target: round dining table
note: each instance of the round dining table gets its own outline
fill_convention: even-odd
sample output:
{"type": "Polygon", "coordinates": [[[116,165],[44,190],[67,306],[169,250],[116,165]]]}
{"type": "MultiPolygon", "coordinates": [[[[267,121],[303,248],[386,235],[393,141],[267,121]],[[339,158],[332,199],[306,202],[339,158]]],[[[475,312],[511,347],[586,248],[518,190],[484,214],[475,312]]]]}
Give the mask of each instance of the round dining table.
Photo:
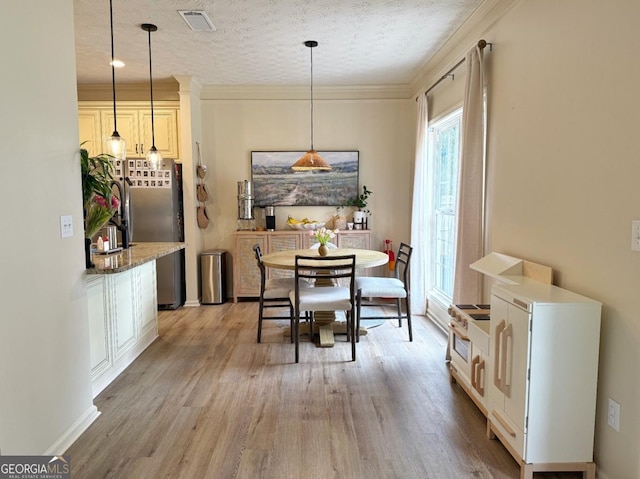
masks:
{"type": "MultiPolygon", "coordinates": [[[[335,343],[334,334],[346,334],[346,323],[337,321],[333,311],[316,312],[314,317],[318,332],[319,342],[320,347],[333,347],[335,343]]],[[[379,251],[364,249],[342,248],[331,248],[328,253],[328,257],[334,256],[355,255],[356,268],[362,270],[377,267],[387,264],[389,259],[387,254],[379,251]]],[[[297,250],[286,250],[265,254],[262,258],[263,263],[266,267],[287,270],[295,271],[295,258],[297,255],[308,256],[320,256],[317,249],[299,249],[297,250]]],[[[308,328],[308,322],[300,326],[303,334],[306,325],[308,328]]],[[[360,335],[366,335],[366,329],[361,328],[360,335]]],[[[318,287],[330,287],[328,286],[315,286],[318,287]]]]}

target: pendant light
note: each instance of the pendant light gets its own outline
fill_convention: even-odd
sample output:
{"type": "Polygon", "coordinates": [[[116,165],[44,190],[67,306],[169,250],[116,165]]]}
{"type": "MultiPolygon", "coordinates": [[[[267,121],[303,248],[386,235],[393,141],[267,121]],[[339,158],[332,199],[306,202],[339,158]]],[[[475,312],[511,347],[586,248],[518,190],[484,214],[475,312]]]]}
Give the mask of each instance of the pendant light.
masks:
{"type": "Polygon", "coordinates": [[[111,58],[112,80],[113,104],[113,112],[114,130],[111,136],[106,141],[106,151],[117,159],[126,160],[126,141],[122,138],[120,136],[117,130],[116,100],[115,77],[114,37],[113,30],[113,17],[112,0],[110,0],[110,21],[111,43],[111,58]]]}
{"type": "Polygon", "coordinates": [[[141,28],[148,32],[149,60],[150,91],[151,113],[152,146],[145,156],[151,170],[158,170],[162,165],[162,154],[156,149],[155,144],[154,119],[153,94],[152,68],[151,47],[151,32],[157,31],[157,26],[152,24],[142,24],[141,28]]]}
{"type": "Polygon", "coordinates": [[[331,170],[331,166],[314,150],[313,141],[313,59],[313,48],[318,46],[318,41],[304,41],[304,45],[310,49],[311,65],[310,97],[311,109],[311,148],[297,162],[292,165],[291,169],[298,171],[321,170],[331,170]]]}

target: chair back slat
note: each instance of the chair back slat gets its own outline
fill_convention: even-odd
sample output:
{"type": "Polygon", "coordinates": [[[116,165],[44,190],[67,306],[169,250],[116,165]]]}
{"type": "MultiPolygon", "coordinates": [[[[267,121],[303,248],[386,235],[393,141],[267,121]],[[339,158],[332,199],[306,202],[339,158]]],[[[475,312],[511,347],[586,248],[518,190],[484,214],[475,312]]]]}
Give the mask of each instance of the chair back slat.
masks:
{"type": "Polygon", "coordinates": [[[327,257],[296,255],[295,260],[296,291],[298,288],[298,283],[300,279],[329,280],[349,279],[349,287],[351,291],[351,296],[355,297],[355,255],[327,256],[327,257]]]}
{"type": "Polygon", "coordinates": [[[401,243],[398,249],[396,260],[395,270],[395,274],[396,278],[401,279],[408,288],[409,275],[410,263],[413,247],[405,243],[401,243]]]}

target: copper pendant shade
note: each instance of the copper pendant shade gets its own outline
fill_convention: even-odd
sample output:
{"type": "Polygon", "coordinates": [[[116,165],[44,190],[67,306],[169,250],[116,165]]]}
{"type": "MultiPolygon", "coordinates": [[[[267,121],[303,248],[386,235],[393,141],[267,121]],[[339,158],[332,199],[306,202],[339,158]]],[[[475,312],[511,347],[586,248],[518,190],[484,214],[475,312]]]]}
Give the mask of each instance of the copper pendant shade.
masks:
{"type": "Polygon", "coordinates": [[[310,49],[311,61],[311,80],[310,84],[311,118],[311,148],[298,160],[291,166],[292,169],[298,171],[327,170],[332,170],[331,166],[314,150],[313,141],[313,48],[318,45],[318,41],[305,41],[304,44],[310,49]]]}

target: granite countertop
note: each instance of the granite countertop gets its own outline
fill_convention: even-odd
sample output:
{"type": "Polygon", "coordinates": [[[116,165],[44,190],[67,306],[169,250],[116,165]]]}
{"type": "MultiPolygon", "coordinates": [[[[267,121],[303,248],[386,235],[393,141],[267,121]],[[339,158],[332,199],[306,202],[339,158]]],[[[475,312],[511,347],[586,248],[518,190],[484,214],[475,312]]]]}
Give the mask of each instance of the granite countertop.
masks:
{"type": "Polygon", "coordinates": [[[136,242],[128,249],[108,254],[92,254],[92,261],[96,267],[86,269],[87,274],[110,274],[122,272],[136,267],[148,262],[182,249],[186,248],[186,243],[182,242],[136,242]]]}

